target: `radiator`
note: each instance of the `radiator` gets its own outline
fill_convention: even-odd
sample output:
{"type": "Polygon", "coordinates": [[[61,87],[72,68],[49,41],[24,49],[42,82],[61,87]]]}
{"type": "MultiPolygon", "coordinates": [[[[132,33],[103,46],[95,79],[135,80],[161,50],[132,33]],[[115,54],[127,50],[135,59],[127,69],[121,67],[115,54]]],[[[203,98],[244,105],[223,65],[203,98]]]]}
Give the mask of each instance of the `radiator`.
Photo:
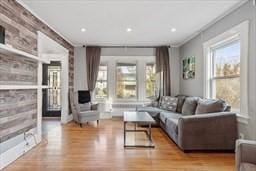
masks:
{"type": "Polygon", "coordinates": [[[116,103],[112,104],[112,112],[111,112],[113,116],[123,116],[123,112],[126,111],[135,111],[137,107],[142,107],[144,103],[134,103],[128,102],[130,103],[126,102],[128,103],[116,103]]]}

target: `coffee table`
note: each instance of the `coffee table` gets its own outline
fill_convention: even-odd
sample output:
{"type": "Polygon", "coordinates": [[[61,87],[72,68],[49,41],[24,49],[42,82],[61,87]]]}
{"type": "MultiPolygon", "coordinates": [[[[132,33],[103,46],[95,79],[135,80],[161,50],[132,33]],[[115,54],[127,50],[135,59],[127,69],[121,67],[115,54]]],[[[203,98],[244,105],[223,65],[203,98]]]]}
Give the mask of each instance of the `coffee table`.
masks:
{"type": "Polygon", "coordinates": [[[133,112],[129,111],[130,112],[124,112],[124,116],[123,120],[124,124],[124,147],[139,147],[150,148],[154,148],[154,144],[152,140],[151,125],[155,123],[154,119],[146,112],[136,112],[138,111],[133,112]],[[146,133],[149,143],[148,145],[127,145],[126,142],[126,133],[128,132],[142,132],[146,133]],[[137,124],[139,124],[148,125],[148,129],[137,129],[137,124]],[[134,129],[127,129],[127,123],[133,123],[134,125],[134,129]]]}

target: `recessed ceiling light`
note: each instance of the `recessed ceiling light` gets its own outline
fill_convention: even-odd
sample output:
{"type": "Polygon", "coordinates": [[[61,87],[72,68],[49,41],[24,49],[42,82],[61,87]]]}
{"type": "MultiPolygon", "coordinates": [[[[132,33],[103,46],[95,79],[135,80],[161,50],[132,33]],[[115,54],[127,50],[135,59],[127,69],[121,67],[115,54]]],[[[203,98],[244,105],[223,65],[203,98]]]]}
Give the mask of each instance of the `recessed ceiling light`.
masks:
{"type": "Polygon", "coordinates": [[[85,32],[87,30],[85,28],[81,28],[81,32],[85,32]]]}
{"type": "Polygon", "coordinates": [[[171,30],[172,32],[176,32],[177,31],[176,28],[172,28],[171,30]]]}
{"type": "Polygon", "coordinates": [[[126,30],[127,32],[131,32],[133,30],[131,28],[127,28],[126,30]]]}

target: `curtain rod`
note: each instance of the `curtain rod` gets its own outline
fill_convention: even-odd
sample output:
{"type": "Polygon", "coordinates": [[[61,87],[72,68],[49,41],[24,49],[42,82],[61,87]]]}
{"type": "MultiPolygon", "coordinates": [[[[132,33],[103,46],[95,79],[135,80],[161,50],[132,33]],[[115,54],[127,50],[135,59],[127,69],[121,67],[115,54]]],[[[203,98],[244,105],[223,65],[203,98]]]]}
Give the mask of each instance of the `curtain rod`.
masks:
{"type": "MultiPolygon", "coordinates": [[[[98,47],[105,48],[156,48],[161,46],[100,46],[98,47]]],[[[172,46],[167,46],[169,48],[172,46]]],[[[86,47],[84,44],[83,47],[86,47]]]]}

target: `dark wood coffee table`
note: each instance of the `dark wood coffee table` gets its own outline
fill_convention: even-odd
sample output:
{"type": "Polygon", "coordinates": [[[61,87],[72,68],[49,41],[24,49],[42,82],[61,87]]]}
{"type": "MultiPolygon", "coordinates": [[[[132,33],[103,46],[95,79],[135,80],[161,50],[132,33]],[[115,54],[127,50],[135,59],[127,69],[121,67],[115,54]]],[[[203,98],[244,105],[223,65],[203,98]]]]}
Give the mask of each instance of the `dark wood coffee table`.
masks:
{"type": "Polygon", "coordinates": [[[154,144],[152,140],[151,125],[155,123],[154,119],[146,112],[134,112],[128,111],[130,112],[124,112],[124,116],[123,120],[124,124],[124,147],[139,147],[150,148],[154,148],[154,144]],[[145,132],[147,136],[149,143],[148,145],[127,145],[126,142],[126,133],[128,132],[145,132]],[[139,124],[148,125],[148,129],[137,129],[137,124],[139,124]],[[127,123],[132,123],[135,125],[134,128],[135,129],[127,129],[127,123]]]}

